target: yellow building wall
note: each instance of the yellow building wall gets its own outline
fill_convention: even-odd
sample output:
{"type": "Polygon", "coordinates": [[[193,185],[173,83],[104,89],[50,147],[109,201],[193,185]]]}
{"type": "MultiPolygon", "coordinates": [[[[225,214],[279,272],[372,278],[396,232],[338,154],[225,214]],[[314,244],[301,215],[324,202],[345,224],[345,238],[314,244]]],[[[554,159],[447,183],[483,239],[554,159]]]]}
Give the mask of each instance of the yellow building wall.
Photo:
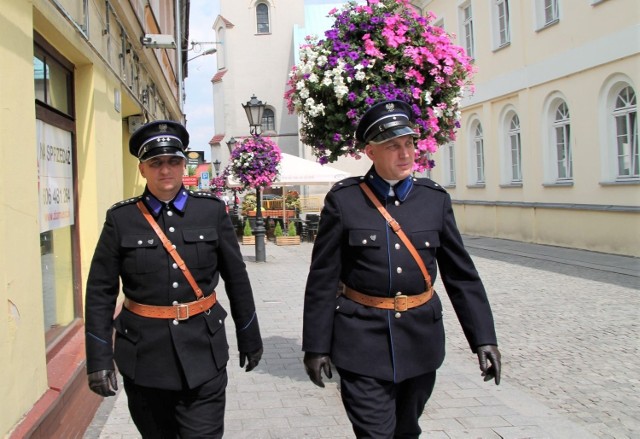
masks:
{"type": "Polygon", "coordinates": [[[0,296],[0,353],[3,359],[0,363],[0,388],[2,392],[0,399],[0,435],[9,430],[47,389],[40,252],[37,171],[33,69],[32,4],[26,1],[3,1],[0,19],[0,57],[3,65],[12,67],[3,69],[0,84],[0,203],[2,210],[0,217],[0,275],[1,279],[0,296]]]}

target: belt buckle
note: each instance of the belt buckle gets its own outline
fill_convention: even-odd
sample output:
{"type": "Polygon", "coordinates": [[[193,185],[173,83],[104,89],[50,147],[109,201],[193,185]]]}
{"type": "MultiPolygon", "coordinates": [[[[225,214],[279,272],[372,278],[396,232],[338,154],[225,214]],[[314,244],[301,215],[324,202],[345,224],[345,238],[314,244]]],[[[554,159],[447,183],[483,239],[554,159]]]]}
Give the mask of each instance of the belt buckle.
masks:
{"type": "Polygon", "coordinates": [[[189,319],[190,315],[189,306],[188,304],[177,304],[179,305],[175,305],[176,313],[176,320],[181,321],[189,319]]]}
{"type": "Polygon", "coordinates": [[[408,296],[406,295],[396,295],[398,296],[394,296],[394,311],[399,312],[403,312],[408,310],[408,296]]]}

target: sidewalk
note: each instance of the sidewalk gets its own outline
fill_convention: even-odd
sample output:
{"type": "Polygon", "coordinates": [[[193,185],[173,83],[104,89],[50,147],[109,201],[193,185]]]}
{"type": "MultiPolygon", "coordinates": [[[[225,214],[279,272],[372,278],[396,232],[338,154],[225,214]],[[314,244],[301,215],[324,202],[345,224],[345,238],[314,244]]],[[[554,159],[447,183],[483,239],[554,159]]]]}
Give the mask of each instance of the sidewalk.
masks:
{"type": "MultiPolygon", "coordinates": [[[[487,287],[494,312],[503,361],[503,374],[500,386],[482,382],[475,355],[471,354],[443,288],[438,289],[446,309],[447,357],[439,371],[435,389],[422,418],[423,438],[536,438],[640,438],[640,375],[638,335],[638,310],[640,306],[640,259],[497,239],[465,237],[465,242],[487,287]]],[[[267,263],[254,263],[254,246],[242,246],[252,283],[265,346],[263,360],[255,371],[248,373],[239,368],[236,343],[230,330],[231,359],[229,365],[225,438],[352,438],[353,434],[340,400],[336,373],[322,390],[308,380],[302,365],[301,338],[303,296],[312,244],[279,247],[270,242],[266,244],[267,263]]],[[[84,439],[123,439],[140,437],[129,418],[124,391],[105,399],[84,439]]],[[[227,300],[222,287],[218,288],[220,301],[226,308],[227,300]]]]}

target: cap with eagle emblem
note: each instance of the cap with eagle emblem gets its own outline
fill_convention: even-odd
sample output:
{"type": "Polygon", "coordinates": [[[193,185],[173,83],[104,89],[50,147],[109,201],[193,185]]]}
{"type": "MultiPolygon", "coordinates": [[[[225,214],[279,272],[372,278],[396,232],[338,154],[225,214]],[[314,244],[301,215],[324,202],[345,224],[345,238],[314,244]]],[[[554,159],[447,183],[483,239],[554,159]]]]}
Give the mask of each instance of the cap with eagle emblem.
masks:
{"type": "Polygon", "coordinates": [[[166,120],[160,120],[147,123],[134,132],[129,141],[129,152],[143,162],[158,156],[175,156],[186,158],[184,153],[189,143],[189,135],[185,127],[178,122],[166,120]]]}
{"type": "Polygon", "coordinates": [[[375,104],[365,112],[360,121],[356,130],[356,138],[359,142],[366,143],[381,143],[402,136],[407,135],[418,136],[413,127],[414,115],[410,105],[404,101],[396,100],[385,100],[375,104]]]}

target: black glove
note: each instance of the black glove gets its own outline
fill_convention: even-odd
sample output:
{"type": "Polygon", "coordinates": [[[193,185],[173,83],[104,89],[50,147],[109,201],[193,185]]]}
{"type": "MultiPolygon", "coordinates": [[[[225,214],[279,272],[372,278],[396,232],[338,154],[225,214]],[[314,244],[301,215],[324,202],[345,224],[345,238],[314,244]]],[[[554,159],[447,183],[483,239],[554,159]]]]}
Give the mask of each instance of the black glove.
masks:
{"type": "Polygon", "coordinates": [[[263,348],[260,348],[257,350],[249,353],[245,352],[240,352],[239,362],[240,368],[244,367],[246,360],[247,364],[245,371],[248,372],[254,369],[259,363],[263,353],[263,348]]]}
{"type": "Polygon", "coordinates": [[[113,370],[102,370],[94,372],[88,374],[88,381],[90,389],[97,394],[104,397],[113,396],[118,389],[117,383],[116,372],[113,370]]]}
{"type": "Polygon", "coordinates": [[[324,388],[325,386],[322,380],[322,376],[321,371],[324,371],[325,375],[330,379],[332,378],[332,372],[330,364],[330,358],[328,354],[322,354],[309,352],[305,352],[304,359],[304,363],[306,372],[313,383],[318,386],[324,388]]]}
{"type": "Polygon", "coordinates": [[[499,385],[500,381],[501,367],[501,355],[496,345],[482,345],[477,348],[477,354],[481,371],[485,382],[495,378],[495,384],[499,385]],[[487,363],[488,359],[490,363],[489,367],[487,363]]]}

